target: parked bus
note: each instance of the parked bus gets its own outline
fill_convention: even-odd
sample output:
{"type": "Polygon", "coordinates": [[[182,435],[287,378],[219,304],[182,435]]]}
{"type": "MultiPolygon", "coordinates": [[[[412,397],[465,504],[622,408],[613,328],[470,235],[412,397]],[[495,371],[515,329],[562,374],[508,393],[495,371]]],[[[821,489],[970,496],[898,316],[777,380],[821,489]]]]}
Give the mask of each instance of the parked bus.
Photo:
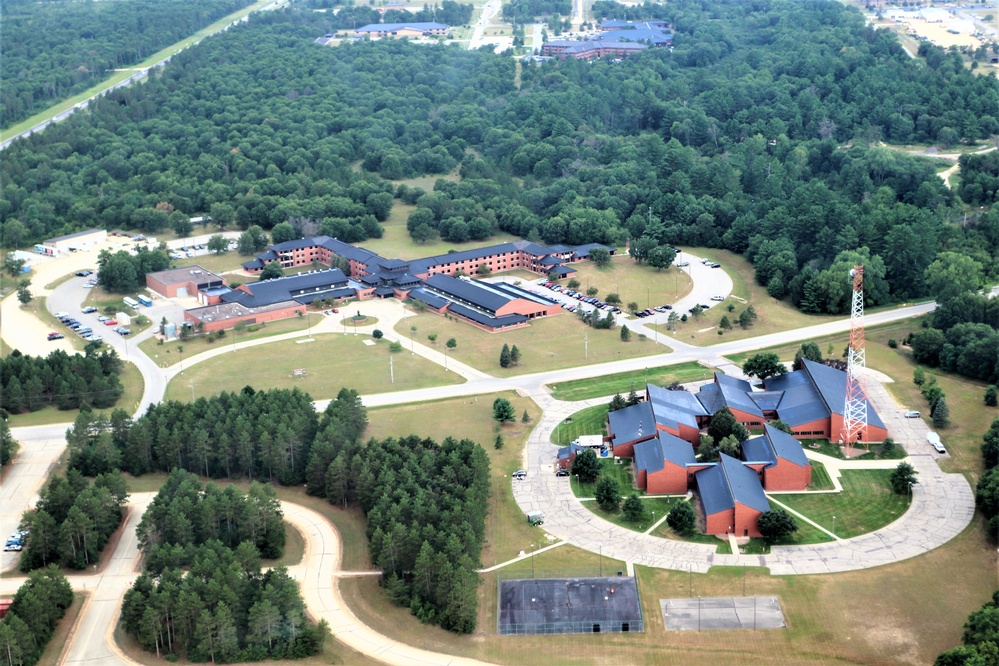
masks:
{"type": "Polygon", "coordinates": [[[127,306],[137,310],[139,304],[136,300],[130,297],[126,297],[122,300],[127,306]]]}
{"type": "Polygon", "coordinates": [[[152,300],[148,297],[143,295],[137,295],[137,299],[139,303],[147,307],[151,307],[153,304],[152,300]]]}

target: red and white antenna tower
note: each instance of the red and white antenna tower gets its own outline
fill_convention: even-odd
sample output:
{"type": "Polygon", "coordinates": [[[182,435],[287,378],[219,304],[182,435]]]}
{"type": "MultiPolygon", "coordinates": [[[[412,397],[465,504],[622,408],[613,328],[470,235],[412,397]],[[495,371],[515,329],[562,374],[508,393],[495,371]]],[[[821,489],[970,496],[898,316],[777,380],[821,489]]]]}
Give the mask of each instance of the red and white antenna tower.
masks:
{"type": "Polygon", "coordinates": [[[851,457],[853,445],[861,440],[867,433],[868,419],[866,393],[864,385],[864,376],[866,365],[863,286],[864,265],[857,265],[850,272],[853,285],[851,312],[851,324],[846,388],[841,441],[846,447],[846,456],[851,457]]]}

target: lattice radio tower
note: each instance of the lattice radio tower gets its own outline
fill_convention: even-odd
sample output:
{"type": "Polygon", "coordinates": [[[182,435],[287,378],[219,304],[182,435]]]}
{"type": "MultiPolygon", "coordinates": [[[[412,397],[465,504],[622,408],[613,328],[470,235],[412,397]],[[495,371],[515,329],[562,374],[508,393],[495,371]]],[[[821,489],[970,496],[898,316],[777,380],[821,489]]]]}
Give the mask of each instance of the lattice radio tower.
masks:
{"type": "Polygon", "coordinates": [[[863,285],[864,265],[857,265],[850,272],[853,285],[851,313],[851,324],[843,426],[841,433],[841,442],[845,445],[847,458],[851,456],[854,444],[859,443],[867,431],[868,419],[866,393],[864,385],[864,375],[866,366],[863,285]]]}

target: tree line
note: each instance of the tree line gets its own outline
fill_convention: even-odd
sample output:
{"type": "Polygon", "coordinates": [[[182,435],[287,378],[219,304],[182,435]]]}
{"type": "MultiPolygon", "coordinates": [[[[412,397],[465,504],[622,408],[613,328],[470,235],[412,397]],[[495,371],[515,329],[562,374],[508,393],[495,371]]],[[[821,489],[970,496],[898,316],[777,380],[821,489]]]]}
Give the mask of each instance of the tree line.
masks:
{"type": "Polygon", "coordinates": [[[90,475],[121,469],[137,476],[152,471],[183,469],[212,478],[245,478],[277,481],[285,485],[302,483],[318,421],[310,396],[296,389],[259,391],[246,387],[239,393],[223,393],[189,403],[170,401],[152,405],[147,412],[134,421],[121,409],[107,415],[83,411],[67,434],[71,465],[90,475]]]}
{"type": "Polygon", "coordinates": [[[10,464],[20,447],[19,443],[14,439],[7,423],[6,419],[0,419],[0,467],[10,464]]]}
{"type": "Polygon", "coordinates": [[[16,350],[0,361],[0,404],[7,413],[16,414],[37,410],[51,404],[63,411],[87,406],[105,408],[113,406],[125,390],[119,378],[124,364],[113,349],[101,350],[89,345],[84,355],[70,355],[61,350],[55,350],[46,357],[27,356],[16,350]]]}
{"type": "Polygon", "coordinates": [[[309,493],[327,498],[332,504],[359,505],[367,517],[367,533],[372,561],[384,571],[383,582],[390,597],[422,620],[459,633],[472,633],[476,624],[478,575],[489,489],[488,481],[489,461],[483,449],[473,441],[448,438],[441,443],[412,436],[400,439],[371,440],[364,444],[342,437],[321,450],[317,442],[315,463],[310,462],[309,493]],[[321,464],[329,460],[324,475],[321,464]]]}
{"type": "Polygon", "coordinates": [[[114,69],[136,64],[163,48],[194,33],[217,20],[250,4],[249,0],[120,0],[114,3],[4,2],[4,20],[0,28],[0,40],[4,45],[4,57],[0,67],[0,78],[5,82],[0,97],[0,127],[6,127],[100,82],[114,69]]]}
{"type": "Polygon", "coordinates": [[[133,253],[123,250],[113,253],[108,250],[102,250],[99,255],[97,275],[100,286],[111,293],[126,293],[133,292],[145,286],[145,274],[165,270],[170,267],[170,259],[166,251],[159,249],[151,250],[145,247],[141,247],[133,253]]]}
{"type": "MultiPolygon", "coordinates": [[[[939,368],[992,384],[999,382],[999,300],[975,292],[965,292],[942,301],[933,315],[932,325],[912,333],[908,339],[915,362],[934,368],[939,368]]],[[[962,273],[961,278],[975,276],[962,273]]],[[[979,268],[977,275],[982,275],[979,268]]]]}
{"type": "Polygon", "coordinates": [[[538,18],[554,15],[569,16],[572,12],[571,0],[515,0],[503,4],[501,13],[504,20],[511,23],[532,23],[538,18]]]}
{"type": "Polygon", "coordinates": [[[211,483],[203,484],[190,472],[174,470],[145,513],[137,528],[140,546],[147,558],[146,570],[156,573],[170,567],[184,567],[191,563],[198,546],[214,540],[233,551],[244,544],[253,548],[264,558],[275,559],[282,557],[285,541],[285,529],[282,512],[273,486],[252,482],[246,494],[231,485],[223,489],[211,483]]]}
{"type": "Polygon", "coordinates": [[[19,562],[20,571],[27,572],[54,564],[80,570],[97,563],[105,546],[123,518],[123,507],[128,499],[127,484],[123,476],[118,471],[100,475],[91,483],[76,470],[70,469],[66,477],[53,476],[43,488],[34,510],[26,512],[21,522],[27,533],[27,542],[19,562]]]}
{"type": "Polygon", "coordinates": [[[53,634],[55,627],[73,601],[72,589],[66,577],[54,565],[42,570],[32,572],[16,592],[8,612],[0,621],[0,666],[34,666],[40,658],[53,634]]]}
{"type": "Polygon", "coordinates": [[[156,497],[138,529],[144,550],[152,556],[145,560],[143,572],[123,598],[122,625],[146,649],[171,660],[183,656],[195,662],[210,660],[214,663],[307,657],[319,653],[330,629],[324,621],[317,625],[309,620],[297,585],[283,565],[261,572],[261,553],[254,544],[266,526],[281,531],[281,543],[265,539],[265,547],[278,556],[283,549],[283,527],[280,509],[271,489],[258,485],[251,488],[261,504],[230,487],[223,491],[212,491],[187,472],[175,471],[156,497]],[[243,505],[245,540],[240,539],[229,509],[243,505]],[[187,554],[181,560],[165,557],[161,553],[180,550],[187,554]]]}

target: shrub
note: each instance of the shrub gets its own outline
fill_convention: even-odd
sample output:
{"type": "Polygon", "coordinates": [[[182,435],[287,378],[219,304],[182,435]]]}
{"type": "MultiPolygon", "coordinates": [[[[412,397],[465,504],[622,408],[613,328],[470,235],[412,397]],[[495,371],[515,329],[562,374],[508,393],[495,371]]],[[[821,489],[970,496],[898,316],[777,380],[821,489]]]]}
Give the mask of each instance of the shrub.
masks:
{"type": "Polygon", "coordinates": [[[667,516],[667,523],[671,529],[679,534],[684,535],[689,534],[695,528],[696,522],[696,515],[689,502],[683,501],[672,508],[667,516]]]}
{"type": "Polygon", "coordinates": [[[887,345],[888,343],[889,348],[896,349],[898,348],[898,344],[896,339],[895,338],[890,338],[892,339],[889,339],[887,345]]]}
{"type": "Polygon", "coordinates": [[[389,347],[389,351],[394,353],[397,352],[401,352],[403,349],[402,343],[395,341],[390,343],[389,347]]]}

